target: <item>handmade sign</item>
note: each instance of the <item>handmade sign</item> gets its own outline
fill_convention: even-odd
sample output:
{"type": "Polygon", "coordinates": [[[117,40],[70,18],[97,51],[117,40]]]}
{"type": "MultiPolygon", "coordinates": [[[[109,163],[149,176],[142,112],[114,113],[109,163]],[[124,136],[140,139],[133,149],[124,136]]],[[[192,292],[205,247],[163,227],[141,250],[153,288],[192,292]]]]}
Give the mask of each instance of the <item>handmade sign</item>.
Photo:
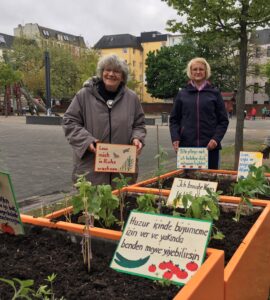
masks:
{"type": "Polygon", "coordinates": [[[256,167],[258,167],[262,165],[263,155],[261,152],[247,152],[241,151],[240,154],[238,167],[237,180],[240,178],[246,178],[249,172],[249,165],[255,164],[256,167]]]}
{"type": "Polygon", "coordinates": [[[179,149],[178,147],[177,158],[177,168],[190,169],[208,169],[208,151],[206,148],[200,147],[180,147],[179,149]]]}
{"type": "MultiPolygon", "coordinates": [[[[168,206],[172,206],[175,198],[184,196],[186,194],[190,194],[193,196],[197,196],[206,195],[207,193],[206,188],[210,189],[212,192],[216,192],[217,188],[217,182],[203,181],[190,179],[176,178],[175,178],[171,189],[170,194],[167,200],[167,204],[168,206]]],[[[181,198],[178,203],[178,207],[182,207],[181,200],[181,198]]]]}
{"type": "Polygon", "coordinates": [[[0,172],[0,233],[19,234],[23,234],[24,232],[20,217],[19,211],[17,205],[14,193],[10,176],[8,173],[0,172]]]}
{"type": "Polygon", "coordinates": [[[186,284],[190,278],[194,275],[203,262],[205,255],[207,243],[209,239],[211,230],[212,222],[157,214],[144,213],[132,211],[127,222],[122,236],[110,265],[110,267],[120,272],[146,277],[155,280],[167,279],[177,284],[182,285],[186,284]]]}
{"type": "Polygon", "coordinates": [[[109,144],[105,143],[97,143],[96,149],[95,166],[95,172],[104,172],[131,173],[135,173],[136,161],[136,146],[130,145],[109,144]]]}

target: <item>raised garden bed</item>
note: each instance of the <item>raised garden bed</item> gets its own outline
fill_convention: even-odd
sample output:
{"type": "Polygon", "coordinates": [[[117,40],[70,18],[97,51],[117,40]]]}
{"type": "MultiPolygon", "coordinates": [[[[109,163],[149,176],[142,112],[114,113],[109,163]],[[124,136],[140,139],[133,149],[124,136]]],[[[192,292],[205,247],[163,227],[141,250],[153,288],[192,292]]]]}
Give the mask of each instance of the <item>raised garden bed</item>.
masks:
{"type": "MultiPolygon", "coordinates": [[[[80,242],[81,238],[77,236],[75,244],[73,234],[49,230],[35,226],[28,230],[26,236],[17,236],[1,235],[1,242],[0,257],[1,269],[0,276],[5,278],[34,279],[36,286],[42,285],[49,274],[56,273],[57,277],[53,289],[57,297],[63,296],[67,299],[165,299],[197,300],[199,294],[201,299],[208,299],[206,287],[210,285],[214,287],[211,293],[217,299],[223,299],[223,276],[221,275],[223,267],[223,252],[212,249],[207,250],[207,259],[186,286],[182,287],[172,285],[165,287],[155,283],[150,280],[120,273],[109,268],[109,264],[116,246],[116,242],[93,239],[93,251],[92,270],[89,276],[82,262],[80,242]]],[[[52,223],[49,219],[38,218],[22,215],[22,222],[30,224],[37,224],[42,226],[63,229],[83,233],[78,227],[73,224],[66,226],[64,222],[52,223]]],[[[6,300],[11,298],[12,294],[7,285],[0,283],[0,299],[6,300]]],[[[101,234],[98,230],[90,229],[92,236],[101,234]]]]}
{"type": "MultiPolygon", "coordinates": [[[[270,270],[269,266],[270,256],[270,202],[262,200],[253,200],[252,203],[256,210],[261,210],[261,214],[257,212],[257,219],[251,228],[247,229],[245,234],[242,235],[241,239],[238,243],[237,249],[233,252],[231,257],[229,257],[230,250],[225,250],[227,259],[227,264],[223,271],[225,287],[225,299],[244,299],[267,299],[270,280],[270,270]],[[252,278],[255,271],[257,275],[256,280],[251,281],[250,278],[252,278]]],[[[160,192],[156,189],[148,189],[133,186],[127,189],[129,192],[144,193],[152,193],[157,194],[160,192]]],[[[240,198],[236,197],[220,196],[220,201],[223,203],[238,205],[240,198]]],[[[219,229],[227,235],[224,231],[229,224],[234,222],[231,218],[223,229],[219,225],[219,229]]],[[[213,246],[222,249],[224,241],[218,242],[213,246]]],[[[50,218],[54,218],[62,213],[58,212],[48,216],[50,218]]],[[[169,196],[169,190],[163,190],[162,192],[163,196],[169,196]]],[[[236,230],[234,230],[238,235],[240,231],[238,222],[236,224],[236,230]]],[[[231,242],[227,242],[230,249],[232,247],[231,242]]],[[[103,229],[108,232],[112,232],[111,230],[103,229]]],[[[230,214],[232,219],[234,214],[230,214]]],[[[228,232],[232,231],[230,228],[228,232]]]]}

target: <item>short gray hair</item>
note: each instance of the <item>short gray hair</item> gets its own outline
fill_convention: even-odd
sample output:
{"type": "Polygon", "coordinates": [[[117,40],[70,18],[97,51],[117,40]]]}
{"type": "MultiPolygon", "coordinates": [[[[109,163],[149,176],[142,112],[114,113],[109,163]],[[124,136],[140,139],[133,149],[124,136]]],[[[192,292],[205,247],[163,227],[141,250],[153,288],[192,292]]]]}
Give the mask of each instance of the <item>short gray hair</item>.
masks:
{"type": "Polygon", "coordinates": [[[128,66],[126,62],[118,57],[117,55],[113,54],[112,54],[100,58],[97,65],[97,76],[100,78],[102,78],[102,76],[104,69],[109,68],[122,72],[124,85],[125,83],[126,85],[128,78],[128,66]]]}

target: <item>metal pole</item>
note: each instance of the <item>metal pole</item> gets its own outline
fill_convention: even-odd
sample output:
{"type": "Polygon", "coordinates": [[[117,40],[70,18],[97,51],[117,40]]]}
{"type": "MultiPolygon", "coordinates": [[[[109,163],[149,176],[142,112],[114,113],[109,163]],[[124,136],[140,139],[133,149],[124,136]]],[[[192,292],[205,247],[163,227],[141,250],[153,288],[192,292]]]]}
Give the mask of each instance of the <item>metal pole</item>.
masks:
{"type": "Polygon", "coordinates": [[[47,51],[45,51],[45,73],[46,91],[46,101],[47,115],[50,116],[51,114],[51,96],[50,79],[50,61],[49,52],[47,51]]]}

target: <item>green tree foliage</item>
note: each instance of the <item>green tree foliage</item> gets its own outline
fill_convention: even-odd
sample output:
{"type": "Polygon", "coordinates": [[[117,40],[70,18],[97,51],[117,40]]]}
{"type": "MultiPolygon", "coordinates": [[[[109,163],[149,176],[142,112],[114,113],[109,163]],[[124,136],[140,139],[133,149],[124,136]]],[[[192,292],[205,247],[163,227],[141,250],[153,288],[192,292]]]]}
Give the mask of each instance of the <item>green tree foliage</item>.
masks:
{"type": "Polygon", "coordinates": [[[0,62],[0,88],[2,91],[3,92],[6,86],[8,86],[20,80],[22,75],[21,74],[19,71],[14,71],[11,65],[7,64],[3,62],[0,62]]]}
{"type": "Polygon", "coordinates": [[[236,127],[235,150],[235,169],[237,166],[240,152],[243,148],[243,136],[244,116],[243,114],[245,102],[246,78],[248,61],[247,54],[249,33],[259,27],[270,26],[270,2],[258,0],[202,0],[162,0],[176,9],[178,14],[181,18],[180,22],[173,20],[168,21],[169,29],[174,32],[180,31],[182,33],[186,33],[193,36],[206,35],[209,41],[214,41],[217,36],[229,37],[236,41],[239,53],[239,80],[238,97],[236,106],[237,122],[236,127]]]}

